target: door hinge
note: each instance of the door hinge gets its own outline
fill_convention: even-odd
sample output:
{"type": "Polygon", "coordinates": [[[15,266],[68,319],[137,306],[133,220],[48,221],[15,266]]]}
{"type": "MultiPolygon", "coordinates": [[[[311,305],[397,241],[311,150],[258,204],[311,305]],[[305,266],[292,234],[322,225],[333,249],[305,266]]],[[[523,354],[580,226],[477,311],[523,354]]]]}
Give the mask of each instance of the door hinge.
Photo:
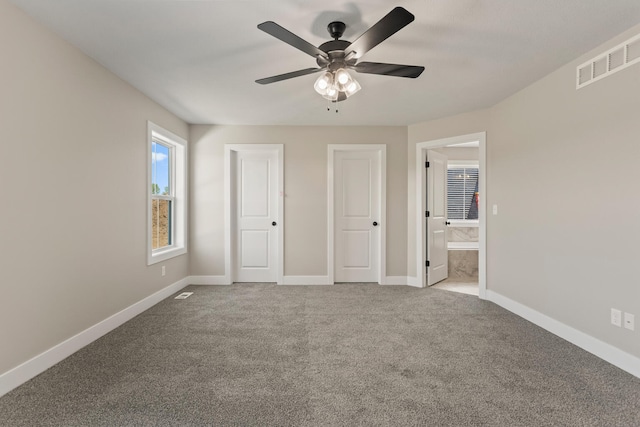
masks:
{"type": "Polygon", "coordinates": [[[425,262],[425,266],[428,267],[430,266],[430,262],[428,260],[425,262]]]}
{"type": "Polygon", "coordinates": [[[430,164],[427,160],[425,163],[425,168],[429,168],[430,166],[430,164]]]}
{"type": "Polygon", "coordinates": [[[430,217],[430,212],[429,211],[425,211],[425,217],[428,217],[426,218],[430,217]]]}

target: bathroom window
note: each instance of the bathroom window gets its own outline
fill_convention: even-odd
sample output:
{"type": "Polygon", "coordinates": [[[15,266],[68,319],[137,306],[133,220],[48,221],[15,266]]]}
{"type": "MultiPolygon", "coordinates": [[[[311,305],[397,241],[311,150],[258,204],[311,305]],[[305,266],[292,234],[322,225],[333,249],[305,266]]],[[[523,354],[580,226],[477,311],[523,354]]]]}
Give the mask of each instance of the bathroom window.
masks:
{"type": "Polygon", "coordinates": [[[447,184],[448,196],[447,194],[448,208],[448,219],[458,221],[478,221],[478,206],[479,202],[478,183],[478,165],[466,166],[451,164],[448,167],[447,184]]]}

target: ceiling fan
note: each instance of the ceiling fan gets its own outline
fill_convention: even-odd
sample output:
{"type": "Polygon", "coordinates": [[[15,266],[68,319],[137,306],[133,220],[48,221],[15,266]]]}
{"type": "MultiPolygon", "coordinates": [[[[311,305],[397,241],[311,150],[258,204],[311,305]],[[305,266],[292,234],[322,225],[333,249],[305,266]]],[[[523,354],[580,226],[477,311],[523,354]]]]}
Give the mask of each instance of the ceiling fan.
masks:
{"type": "Polygon", "coordinates": [[[371,62],[357,62],[361,57],[370,50],[410,23],[415,19],[414,15],[401,7],[396,7],[360,36],[353,42],[339,40],[347,26],[343,22],[337,21],[329,23],[327,29],[333,39],[324,43],[317,47],[311,44],[272,21],[264,22],[258,25],[259,29],[315,58],[318,67],[304,69],[257,80],[256,83],[267,84],[324,71],[314,85],[315,90],[326,99],[335,102],[343,101],[353,94],[360,90],[360,86],[356,80],[351,77],[347,70],[351,69],[359,73],[375,74],[411,78],[416,78],[424,71],[424,67],[407,65],[371,62]]]}

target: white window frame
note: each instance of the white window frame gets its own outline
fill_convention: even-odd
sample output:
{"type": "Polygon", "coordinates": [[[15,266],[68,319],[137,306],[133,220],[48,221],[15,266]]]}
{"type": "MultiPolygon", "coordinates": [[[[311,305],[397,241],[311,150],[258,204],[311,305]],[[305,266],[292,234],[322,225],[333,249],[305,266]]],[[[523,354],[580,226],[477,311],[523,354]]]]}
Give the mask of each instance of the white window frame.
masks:
{"type": "MultiPolygon", "coordinates": [[[[476,168],[479,170],[479,160],[450,160],[447,165],[447,170],[451,168],[476,168]]],[[[448,219],[450,226],[455,227],[455,226],[464,227],[479,227],[479,220],[448,219]]]]}
{"type": "Polygon", "coordinates": [[[180,137],[153,123],[148,120],[147,125],[147,184],[146,188],[147,198],[147,265],[151,265],[187,253],[187,209],[188,205],[187,194],[188,177],[187,172],[187,141],[180,137]],[[152,145],[154,141],[169,147],[171,152],[170,181],[170,190],[171,196],[152,195],[152,145]],[[172,201],[171,245],[153,250],[152,245],[152,202],[155,198],[168,200],[172,201]]]}

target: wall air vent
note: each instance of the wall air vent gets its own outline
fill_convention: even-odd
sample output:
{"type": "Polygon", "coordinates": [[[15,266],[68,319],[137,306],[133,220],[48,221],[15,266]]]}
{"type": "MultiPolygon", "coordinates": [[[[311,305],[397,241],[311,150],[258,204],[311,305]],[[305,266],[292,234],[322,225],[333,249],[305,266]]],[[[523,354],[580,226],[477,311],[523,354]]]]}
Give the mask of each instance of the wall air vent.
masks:
{"type": "Polygon", "coordinates": [[[621,44],[586,62],[577,67],[577,72],[576,89],[581,88],[634,64],[640,62],[640,33],[621,44]]]}

